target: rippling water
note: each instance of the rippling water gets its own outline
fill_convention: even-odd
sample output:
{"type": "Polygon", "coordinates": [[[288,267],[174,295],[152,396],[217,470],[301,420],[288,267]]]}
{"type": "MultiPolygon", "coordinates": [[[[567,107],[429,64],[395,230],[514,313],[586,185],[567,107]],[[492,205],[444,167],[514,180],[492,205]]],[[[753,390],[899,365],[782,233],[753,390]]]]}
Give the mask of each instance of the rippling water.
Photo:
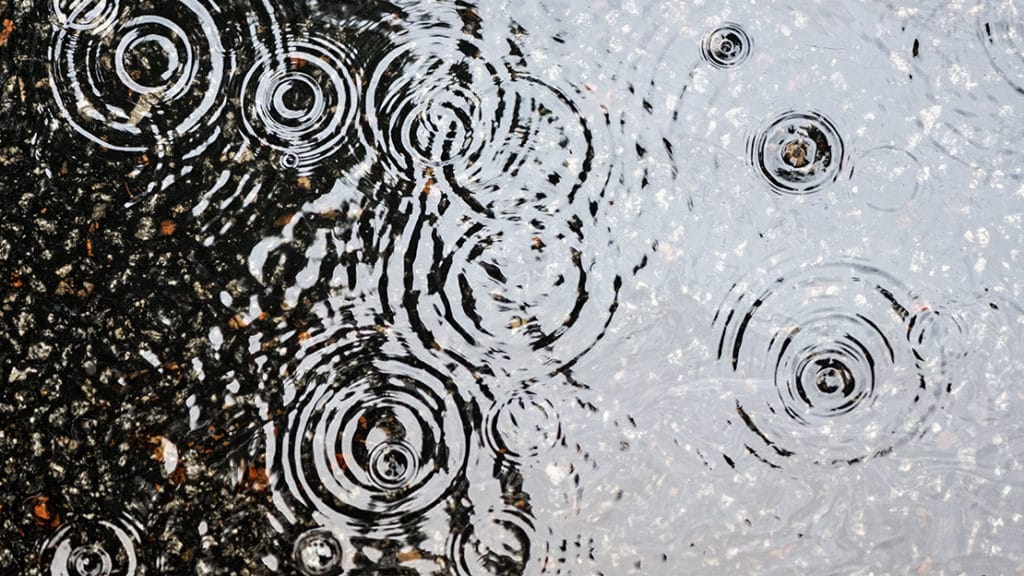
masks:
{"type": "Polygon", "coordinates": [[[566,574],[1024,574],[1024,426],[1015,411],[1024,400],[1024,309],[1019,259],[1024,243],[1024,3],[1018,0],[899,3],[581,2],[120,0],[11,0],[0,7],[0,415],[0,573],[80,576],[167,574],[566,574]]]}

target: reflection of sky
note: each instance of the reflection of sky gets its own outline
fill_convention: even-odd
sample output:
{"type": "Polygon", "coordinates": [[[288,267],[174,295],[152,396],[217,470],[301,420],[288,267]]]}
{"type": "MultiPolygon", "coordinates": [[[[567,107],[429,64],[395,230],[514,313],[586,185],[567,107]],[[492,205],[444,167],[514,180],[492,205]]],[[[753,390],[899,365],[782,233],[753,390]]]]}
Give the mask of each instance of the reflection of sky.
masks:
{"type": "Polygon", "coordinates": [[[14,120],[0,127],[0,195],[5,205],[0,251],[7,291],[0,299],[0,444],[7,468],[0,476],[0,527],[18,538],[0,558],[38,559],[45,573],[224,572],[331,573],[401,567],[411,573],[499,574],[822,573],[1011,573],[1021,564],[1024,429],[1016,416],[1024,341],[1021,289],[1024,50],[1020,0],[882,4],[619,1],[294,3],[53,1],[40,8],[17,2],[0,58],[1,109],[14,120]]]}

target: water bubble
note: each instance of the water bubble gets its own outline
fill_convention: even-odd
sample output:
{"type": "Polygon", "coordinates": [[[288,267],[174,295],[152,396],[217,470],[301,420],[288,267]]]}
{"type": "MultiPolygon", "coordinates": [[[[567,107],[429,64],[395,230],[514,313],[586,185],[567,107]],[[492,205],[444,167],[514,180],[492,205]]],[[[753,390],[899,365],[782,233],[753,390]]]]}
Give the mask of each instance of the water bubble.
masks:
{"type": "Polygon", "coordinates": [[[781,194],[808,194],[816,192],[837,179],[843,165],[844,146],[836,128],[828,118],[815,111],[804,112],[790,111],[778,116],[756,133],[749,143],[749,150],[754,169],[767,180],[773,190],[781,194]]]}
{"type": "Polygon", "coordinates": [[[991,63],[1001,76],[1018,91],[1024,93],[1024,8],[1018,0],[1004,0],[996,2],[984,2],[982,11],[979,17],[979,36],[991,63]]]}
{"type": "Polygon", "coordinates": [[[305,574],[316,576],[330,573],[338,568],[342,561],[342,549],[341,545],[331,531],[324,529],[313,529],[302,534],[296,539],[293,555],[300,570],[305,574]]]}
{"type": "Polygon", "coordinates": [[[117,2],[77,2],[66,8],[65,2],[55,1],[52,8],[55,19],[64,24],[56,30],[50,52],[50,82],[55,103],[61,116],[76,133],[108,149],[125,152],[139,152],[172,142],[193,138],[198,142],[209,139],[223,106],[222,82],[231,72],[219,31],[224,28],[213,15],[221,12],[205,0],[180,0],[157,10],[148,3],[131,4],[120,9],[117,2]]]}
{"type": "Polygon", "coordinates": [[[765,386],[738,387],[735,408],[739,419],[754,436],[744,445],[751,454],[775,467],[795,467],[799,461],[816,464],[851,464],[886,454],[922,432],[929,415],[937,409],[950,381],[941,343],[957,332],[955,323],[941,329],[947,315],[937,315],[931,305],[907,290],[894,278],[876,268],[860,263],[822,264],[779,274],[771,285],[759,292],[736,286],[716,316],[718,358],[727,360],[733,372],[756,381],[765,378],[765,386]]]}
{"type": "Polygon", "coordinates": [[[281,54],[263,53],[249,70],[242,81],[241,100],[244,130],[259,144],[276,152],[281,168],[307,173],[355,139],[348,134],[355,122],[361,98],[360,89],[362,82],[356,56],[348,45],[311,34],[289,35],[281,54]]]}
{"type": "Polygon", "coordinates": [[[923,184],[927,179],[927,172],[920,164],[915,156],[906,151],[890,146],[881,146],[867,151],[855,161],[851,173],[853,184],[852,191],[870,207],[877,210],[892,212],[904,208],[916,199],[923,184]]]}
{"type": "Polygon", "coordinates": [[[44,542],[40,555],[41,563],[48,568],[48,573],[57,576],[132,576],[141,570],[138,559],[140,547],[140,535],[138,526],[133,520],[125,517],[112,520],[98,520],[91,522],[77,522],[65,524],[44,542]]]}
{"type": "Polygon", "coordinates": [[[704,60],[716,68],[724,69],[738,66],[747,60],[751,53],[752,43],[746,32],[740,25],[733,23],[725,23],[706,34],[701,43],[701,53],[704,60]]]}
{"type": "Polygon", "coordinates": [[[401,520],[423,513],[448,496],[467,462],[471,424],[469,410],[456,389],[444,376],[414,362],[381,361],[379,365],[354,367],[309,384],[286,415],[286,420],[268,430],[273,436],[268,455],[281,479],[277,501],[286,515],[293,516],[301,508],[310,509],[318,523],[351,526],[382,531],[401,528],[401,520]]]}

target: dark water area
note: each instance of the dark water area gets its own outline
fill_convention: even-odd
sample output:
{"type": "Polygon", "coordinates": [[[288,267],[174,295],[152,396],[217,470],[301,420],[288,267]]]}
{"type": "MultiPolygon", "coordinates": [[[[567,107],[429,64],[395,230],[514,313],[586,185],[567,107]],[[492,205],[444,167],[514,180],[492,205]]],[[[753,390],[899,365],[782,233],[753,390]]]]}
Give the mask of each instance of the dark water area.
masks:
{"type": "Polygon", "coordinates": [[[1024,1],[1012,0],[905,2],[469,1],[0,0],[0,574],[89,576],[165,574],[536,575],[703,574],[1024,575],[1024,295],[1024,1]]]}

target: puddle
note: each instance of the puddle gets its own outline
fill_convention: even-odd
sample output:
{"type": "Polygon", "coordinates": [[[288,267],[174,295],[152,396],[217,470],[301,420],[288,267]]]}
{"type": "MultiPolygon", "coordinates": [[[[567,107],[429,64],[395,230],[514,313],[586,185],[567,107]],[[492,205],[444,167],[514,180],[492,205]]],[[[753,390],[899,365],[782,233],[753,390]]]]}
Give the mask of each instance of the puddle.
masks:
{"type": "Polygon", "coordinates": [[[1024,428],[1014,410],[1023,399],[1024,315],[1018,258],[1024,243],[1024,171],[1018,144],[1024,133],[1024,3],[1017,0],[852,5],[667,2],[237,2],[233,0],[12,0],[0,10],[0,327],[0,565],[2,573],[80,576],[167,574],[983,574],[1024,574],[1024,428]]]}

